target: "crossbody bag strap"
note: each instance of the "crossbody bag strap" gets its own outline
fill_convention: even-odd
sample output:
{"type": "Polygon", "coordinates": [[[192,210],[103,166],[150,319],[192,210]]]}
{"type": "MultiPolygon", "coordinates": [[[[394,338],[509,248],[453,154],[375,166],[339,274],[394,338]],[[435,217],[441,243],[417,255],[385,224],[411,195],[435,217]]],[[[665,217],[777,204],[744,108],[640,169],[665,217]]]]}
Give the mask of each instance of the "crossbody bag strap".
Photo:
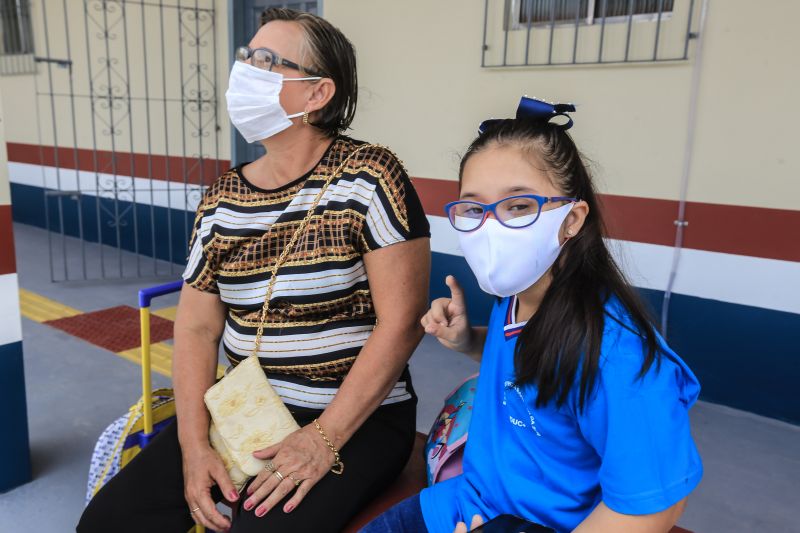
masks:
{"type": "Polygon", "coordinates": [[[269,270],[270,274],[270,278],[261,312],[253,350],[251,355],[258,355],[260,348],[261,340],[269,309],[269,304],[277,277],[277,272],[291,252],[300,237],[305,231],[312,217],[327,188],[334,179],[341,175],[345,167],[355,155],[368,148],[386,148],[377,144],[365,144],[359,146],[349,154],[335,170],[325,180],[306,215],[278,258],[269,270]]]}

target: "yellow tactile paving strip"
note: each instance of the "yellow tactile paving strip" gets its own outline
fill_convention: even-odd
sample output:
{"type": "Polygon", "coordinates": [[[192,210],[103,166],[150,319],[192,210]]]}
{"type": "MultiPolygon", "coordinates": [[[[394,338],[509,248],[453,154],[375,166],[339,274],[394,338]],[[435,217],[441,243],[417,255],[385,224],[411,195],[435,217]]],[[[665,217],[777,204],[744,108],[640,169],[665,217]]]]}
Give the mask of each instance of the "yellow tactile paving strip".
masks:
{"type": "Polygon", "coordinates": [[[176,317],[177,306],[174,306],[156,310],[151,310],[151,314],[170,320],[174,322],[176,317]]]}
{"type": "MultiPolygon", "coordinates": [[[[167,377],[171,377],[172,353],[173,347],[169,344],[163,342],[152,344],[150,349],[151,365],[151,370],[167,377]]],[[[116,354],[122,357],[137,364],[141,364],[141,347],[130,349],[116,354]]],[[[218,364],[217,371],[217,377],[221,377],[224,373],[225,367],[218,364]]]]}
{"type": "MultiPolygon", "coordinates": [[[[19,289],[21,313],[25,318],[41,323],[84,314],[84,312],[68,306],[25,289],[19,289]]],[[[173,345],[163,342],[151,344],[151,367],[152,371],[167,377],[171,377],[172,353],[173,345]]],[[[141,346],[128,350],[112,353],[137,364],[141,365],[141,346]]],[[[165,319],[174,321],[177,309],[178,308],[174,306],[152,311],[151,313],[165,319]]],[[[225,367],[218,364],[217,378],[224,374],[225,367]]]]}
{"type": "MultiPolygon", "coordinates": [[[[151,360],[151,369],[155,372],[171,378],[172,350],[172,346],[162,342],[153,344],[150,346],[151,360]]],[[[116,354],[122,357],[137,364],[141,364],[141,346],[133,349],[120,352],[116,354]]]]}
{"type": "Polygon", "coordinates": [[[83,312],[25,289],[19,289],[21,313],[23,317],[40,323],[74,316],[82,314],[83,312]]]}

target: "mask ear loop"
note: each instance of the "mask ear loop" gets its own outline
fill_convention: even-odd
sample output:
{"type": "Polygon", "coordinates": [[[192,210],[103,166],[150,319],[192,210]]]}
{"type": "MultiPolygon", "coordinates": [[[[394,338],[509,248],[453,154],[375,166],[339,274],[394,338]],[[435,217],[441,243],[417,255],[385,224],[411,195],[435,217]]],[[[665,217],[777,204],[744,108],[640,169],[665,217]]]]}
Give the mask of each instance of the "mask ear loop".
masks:
{"type": "Polygon", "coordinates": [[[303,116],[302,121],[303,125],[309,125],[309,113],[306,111],[302,111],[304,112],[299,112],[294,114],[288,115],[287,116],[288,119],[291,119],[303,116]]]}
{"type": "MultiPolygon", "coordinates": [[[[291,78],[283,78],[282,81],[311,81],[324,79],[319,76],[309,76],[311,77],[291,78]]],[[[295,114],[287,115],[287,118],[291,119],[303,116],[303,124],[307,125],[309,124],[308,117],[308,111],[296,113],[295,114]]]]}

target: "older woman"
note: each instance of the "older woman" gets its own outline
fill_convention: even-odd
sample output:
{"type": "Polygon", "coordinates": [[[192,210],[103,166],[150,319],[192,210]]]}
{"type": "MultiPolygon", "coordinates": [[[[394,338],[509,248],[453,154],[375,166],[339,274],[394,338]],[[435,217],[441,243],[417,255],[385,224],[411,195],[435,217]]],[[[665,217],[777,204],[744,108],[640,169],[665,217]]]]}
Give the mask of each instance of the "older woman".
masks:
{"type": "Polygon", "coordinates": [[[426,309],[429,268],[429,229],[421,205],[401,163],[386,148],[365,147],[333,178],[308,225],[309,238],[289,254],[278,273],[258,355],[270,381],[301,427],[277,446],[256,453],[271,460],[271,471],[263,470],[239,496],[208,439],[209,418],[202,395],[214,383],[219,340],[233,365],[252,353],[270,270],[308,211],[324,182],[362,143],[341,135],[354,117],[357,88],[354,48],[340,31],[319,17],[284,9],[268,9],[249,46],[238,49],[227,95],[231,121],[248,141],[261,141],[268,153],[256,161],[229,170],[209,188],[198,209],[175,327],[174,382],[178,422],[162,431],[144,451],[101,490],[85,511],[77,531],[184,532],[195,522],[214,529],[241,532],[340,531],[351,517],[402,470],[414,443],[416,400],[406,363],[423,334],[418,321],[426,309]],[[236,501],[240,512],[232,521],[217,510],[215,500],[236,501]],[[337,474],[341,467],[331,446],[339,452],[344,472],[337,474]]]}

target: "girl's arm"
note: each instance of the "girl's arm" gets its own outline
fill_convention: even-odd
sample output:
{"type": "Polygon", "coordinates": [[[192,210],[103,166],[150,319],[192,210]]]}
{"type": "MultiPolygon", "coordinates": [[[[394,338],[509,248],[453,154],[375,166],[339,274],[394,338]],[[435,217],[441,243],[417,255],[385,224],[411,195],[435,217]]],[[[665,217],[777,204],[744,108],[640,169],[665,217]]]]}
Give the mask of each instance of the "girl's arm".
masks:
{"type": "Polygon", "coordinates": [[[658,513],[643,515],[627,515],[615,512],[609,508],[602,502],[580,523],[573,533],[609,533],[623,531],[627,533],[664,533],[669,531],[675,524],[683,512],[687,499],[685,498],[674,505],[658,513]]]}
{"type": "Polygon", "coordinates": [[[483,326],[471,327],[471,340],[467,351],[463,352],[471,358],[479,362],[481,361],[483,349],[487,334],[487,327],[483,326]]]}

